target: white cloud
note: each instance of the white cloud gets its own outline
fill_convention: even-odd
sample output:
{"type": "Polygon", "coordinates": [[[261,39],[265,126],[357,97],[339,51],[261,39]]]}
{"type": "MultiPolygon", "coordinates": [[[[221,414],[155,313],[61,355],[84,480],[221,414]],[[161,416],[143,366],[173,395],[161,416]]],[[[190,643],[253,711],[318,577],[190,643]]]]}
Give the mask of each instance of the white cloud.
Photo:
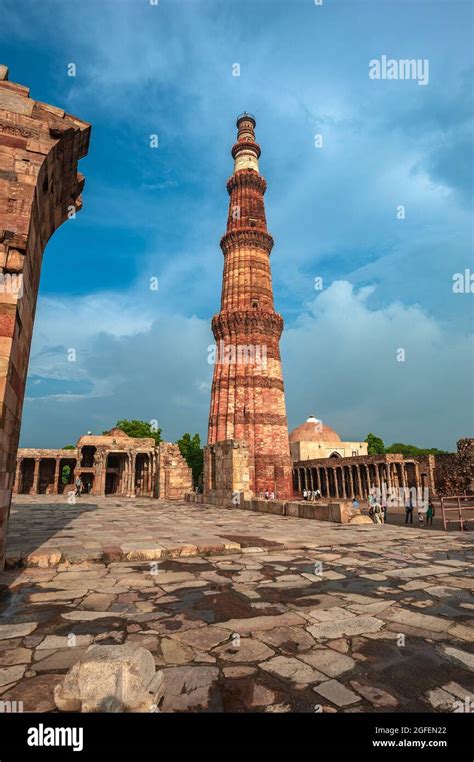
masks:
{"type": "MultiPolygon", "coordinates": [[[[337,281],[317,296],[283,335],[282,350],[290,428],[305,420],[310,413],[316,414],[348,439],[363,439],[371,429],[387,442],[404,441],[420,445],[453,448],[457,439],[472,433],[470,386],[472,371],[472,340],[462,335],[453,337],[418,305],[406,306],[396,301],[379,310],[371,307],[376,291],[372,285],[356,290],[348,281],[337,281]],[[404,348],[407,361],[397,362],[397,349],[404,348]]],[[[110,300],[109,296],[40,301],[30,373],[64,380],[64,364],[58,365],[57,356],[47,351],[48,345],[67,345],[67,339],[73,335],[86,351],[78,353],[77,376],[92,382],[90,395],[56,394],[25,401],[23,445],[56,447],[79,437],[85,430],[102,431],[121,418],[157,419],[167,438],[174,440],[186,431],[206,433],[212,368],[207,361],[207,348],[212,340],[207,320],[161,312],[154,321],[141,313],[128,294],[110,300]]]]}
{"type": "Polygon", "coordinates": [[[473,435],[471,378],[473,374],[473,338],[448,332],[442,324],[424,312],[419,305],[406,306],[396,301],[379,310],[370,307],[375,291],[367,287],[356,292],[350,282],[340,281],[334,283],[309,304],[307,310],[283,336],[282,349],[285,372],[290,428],[303,422],[311,412],[323,419],[346,439],[364,439],[368,431],[374,431],[388,443],[402,441],[420,445],[452,449],[459,437],[473,435]],[[397,362],[398,349],[405,349],[405,362],[397,362]]]}

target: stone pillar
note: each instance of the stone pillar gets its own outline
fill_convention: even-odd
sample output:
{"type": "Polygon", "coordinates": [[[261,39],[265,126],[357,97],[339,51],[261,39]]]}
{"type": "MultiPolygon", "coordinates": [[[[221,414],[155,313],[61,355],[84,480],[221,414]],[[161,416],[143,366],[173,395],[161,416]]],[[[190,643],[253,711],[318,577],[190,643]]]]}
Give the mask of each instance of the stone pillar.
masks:
{"type": "Polygon", "coordinates": [[[381,491],[382,487],[380,475],[379,465],[377,462],[374,467],[375,473],[375,486],[381,491]]]}
{"type": "Polygon", "coordinates": [[[352,500],[355,496],[354,486],[353,477],[353,471],[352,466],[349,466],[349,484],[350,494],[349,496],[352,500]]]}
{"type": "Polygon", "coordinates": [[[313,471],[313,470],[310,466],[309,473],[310,488],[311,492],[314,491],[313,471]]]}
{"type": "Polygon", "coordinates": [[[371,483],[371,479],[369,465],[367,464],[365,464],[366,475],[367,483],[367,497],[370,493],[370,489],[372,485],[371,483]]]}
{"type": "Polygon", "coordinates": [[[321,487],[321,483],[320,472],[319,467],[316,467],[315,471],[316,475],[316,490],[322,492],[321,487]]]}
{"type": "Polygon", "coordinates": [[[144,494],[149,497],[149,474],[150,470],[149,465],[149,454],[147,453],[144,458],[144,494]]]}
{"type": "Polygon", "coordinates": [[[334,479],[335,491],[335,497],[338,498],[340,497],[339,493],[338,476],[337,471],[338,473],[338,468],[333,466],[332,470],[334,479]]]}
{"type": "Polygon", "coordinates": [[[405,468],[405,464],[403,461],[400,466],[401,470],[401,484],[403,489],[405,489],[407,484],[407,480],[405,468]]]}
{"type": "Polygon", "coordinates": [[[37,495],[39,490],[39,479],[41,458],[35,458],[35,462],[33,480],[32,486],[30,494],[37,495]]]}
{"type": "Polygon", "coordinates": [[[15,478],[13,488],[13,493],[18,493],[20,488],[21,474],[21,467],[23,460],[22,458],[18,458],[16,462],[15,478]]]}
{"type": "Polygon", "coordinates": [[[124,496],[128,496],[130,488],[130,454],[128,451],[125,455],[125,459],[120,458],[120,464],[122,469],[121,486],[122,486],[121,493],[124,496]]]}
{"type": "Polygon", "coordinates": [[[5,279],[0,299],[0,425],[3,433],[0,444],[0,568],[3,568],[9,510],[14,476],[26,378],[43,252],[48,240],[74,209],[80,210],[84,178],[77,173],[77,161],[87,154],[90,131],[90,126],[70,116],[60,109],[29,98],[29,88],[8,81],[8,69],[0,65],[0,263],[5,279]]]}
{"type": "Polygon", "coordinates": [[[106,484],[107,462],[107,456],[105,452],[100,461],[97,474],[98,481],[98,485],[96,494],[103,496],[105,496],[106,484]]]}
{"type": "Polygon", "coordinates": [[[422,484],[421,483],[421,479],[419,470],[419,466],[418,462],[414,461],[414,467],[416,486],[417,490],[421,489],[422,484]]]}
{"type": "Polygon", "coordinates": [[[323,496],[325,497],[330,497],[330,492],[328,476],[328,468],[325,466],[323,466],[324,477],[325,485],[325,489],[326,495],[323,496]]]}
{"type": "Polygon", "coordinates": [[[130,484],[129,497],[135,497],[135,482],[136,460],[136,453],[132,451],[130,459],[130,467],[131,471],[130,478],[130,484]]]}
{"type": "Polygon", "coordinates": [[[58,483],[59,479],[60,463],[60,459],[56,457],[54,480],[52,492],[51,494],[53,494],[57,495],[58,493],[58,483]]]}

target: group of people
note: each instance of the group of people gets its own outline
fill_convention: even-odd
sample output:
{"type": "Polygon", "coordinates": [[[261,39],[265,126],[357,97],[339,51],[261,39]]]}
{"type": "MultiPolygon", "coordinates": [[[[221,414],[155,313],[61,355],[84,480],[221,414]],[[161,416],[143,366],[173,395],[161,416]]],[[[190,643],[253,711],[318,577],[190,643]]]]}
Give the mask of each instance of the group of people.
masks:
{"type": "MultiPolygon", "coordinates": [[[[435,509],[431,497],[428,501],[428,506],[426,510],[424,504],[420,505],[418,508],[418,524],[420,527],[424,525],[425,516],[426,514],[426,524],[433,524],[433,518],[435,515],[435,509]]],[[[411,493],[405,500],[405,524],[409,523],[413,524],[413,514],[414,508],[411,493]]]]}
{"type": "MultiPolygon", "coordinates": [[[[369,494],[368,501],[369,515],[375,524],[383,524],[387,522],[387,500],[383,495],[379,501],[376,495],[369,494]]],[[[418,516],[418,524],[420,527],[424,525],[426,515],[426,524],[433,524],[433,517],[436,515],[434,505],[430,497],[427,508],[424,503],[421,503],[417,510],[418,516]]],[[[413,524],[413,515],[414,507],[411,493],[406,497],[405,506],[405,524],[409,523],[413,524]]],[[[354,509],[359,509],[359,501],[355,497],[352,504],[354,509]]]]}
{"type": "Polygon", "coordinates": [[[273,491],[270,491],[267,489],[264,494],[264,498],[267,500],[273,500],[275,499],[275,495],[273,491]]]}
{"type": "Polygon", "coordinates": [[[303,492],[303,499],[306,501],[315,501],[320,499],[321,497],[321,492],[318,490],[310,490],[304,489],[303,492]]]}
{"type": "Polygon", "coordinates": [[[91,491],[92,487],[92,484],[89,480],[85,485],[80,476],[78,475],[75,479],[74,483],[75,489],[75,496],[79,497],[85,492],[87,493],[91,491]]]}

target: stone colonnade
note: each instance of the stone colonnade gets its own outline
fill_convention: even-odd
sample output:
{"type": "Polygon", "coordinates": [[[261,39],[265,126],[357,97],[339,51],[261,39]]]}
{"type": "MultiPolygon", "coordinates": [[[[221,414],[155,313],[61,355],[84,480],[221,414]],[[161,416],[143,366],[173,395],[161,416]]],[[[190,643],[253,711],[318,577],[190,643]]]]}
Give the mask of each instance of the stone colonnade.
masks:
{"type": "Polygon", "coordinates": [[[314,491],[320,490],[322,497],[348,499],[358,498],[366,499],[372,489],[384,490],[428,487],[434,492],[430,473],[425,471],[416,460],[405,460],[401,455],[399,460],[387,460],[383,457],[372,456],[363,458],[334,458],[295,462],[293,470],[293,484],[295,493],[302,494],[304,490],[314,491]]]}
{"type": "Polygon", "coordinates": [[[41,450],[25,448],[18,451],[13,489],[13,493],[34,495],[41,494],[55,495],[69,492],[73,487],[76,476],[80,476],[84,486],[84,493],[98,496],[149,497],[169,499],[182,499],[192,488],[192,473],[181,454],[177,445],[165,442],[154,448],[145,445],[121,447],[98,445],[86,445],[68,450],[41,450]],[[64,466],[70,467],[65,471],[64,466]]]}

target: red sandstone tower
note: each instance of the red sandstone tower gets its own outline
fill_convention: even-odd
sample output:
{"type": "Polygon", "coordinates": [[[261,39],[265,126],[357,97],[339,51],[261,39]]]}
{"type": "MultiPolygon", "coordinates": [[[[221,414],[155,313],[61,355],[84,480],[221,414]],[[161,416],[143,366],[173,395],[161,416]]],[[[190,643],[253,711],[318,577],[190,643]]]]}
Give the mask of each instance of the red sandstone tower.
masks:
{"type": "Polygon", "coordinates": [[[267,230],[264,203],[265,179],[260,175],[258,161],[261,152],[254,135],[256,120],[246,112],[237,119],[238,137],[232,151],[235,170],[226,185],[230,197],[227,230],[220,243],[224,256],[223,281],[220,312],[211,321],[217,349],[212,388],[208,436],[208,444],[231,439],[247,441],[250,455],[250,489],[256,494],[273,489],[277,497],[289,496],[291,492],[291,465],[279,342],[283,327],[283,319],[274,309],[270,262],[273,240],[267,230]]]}

